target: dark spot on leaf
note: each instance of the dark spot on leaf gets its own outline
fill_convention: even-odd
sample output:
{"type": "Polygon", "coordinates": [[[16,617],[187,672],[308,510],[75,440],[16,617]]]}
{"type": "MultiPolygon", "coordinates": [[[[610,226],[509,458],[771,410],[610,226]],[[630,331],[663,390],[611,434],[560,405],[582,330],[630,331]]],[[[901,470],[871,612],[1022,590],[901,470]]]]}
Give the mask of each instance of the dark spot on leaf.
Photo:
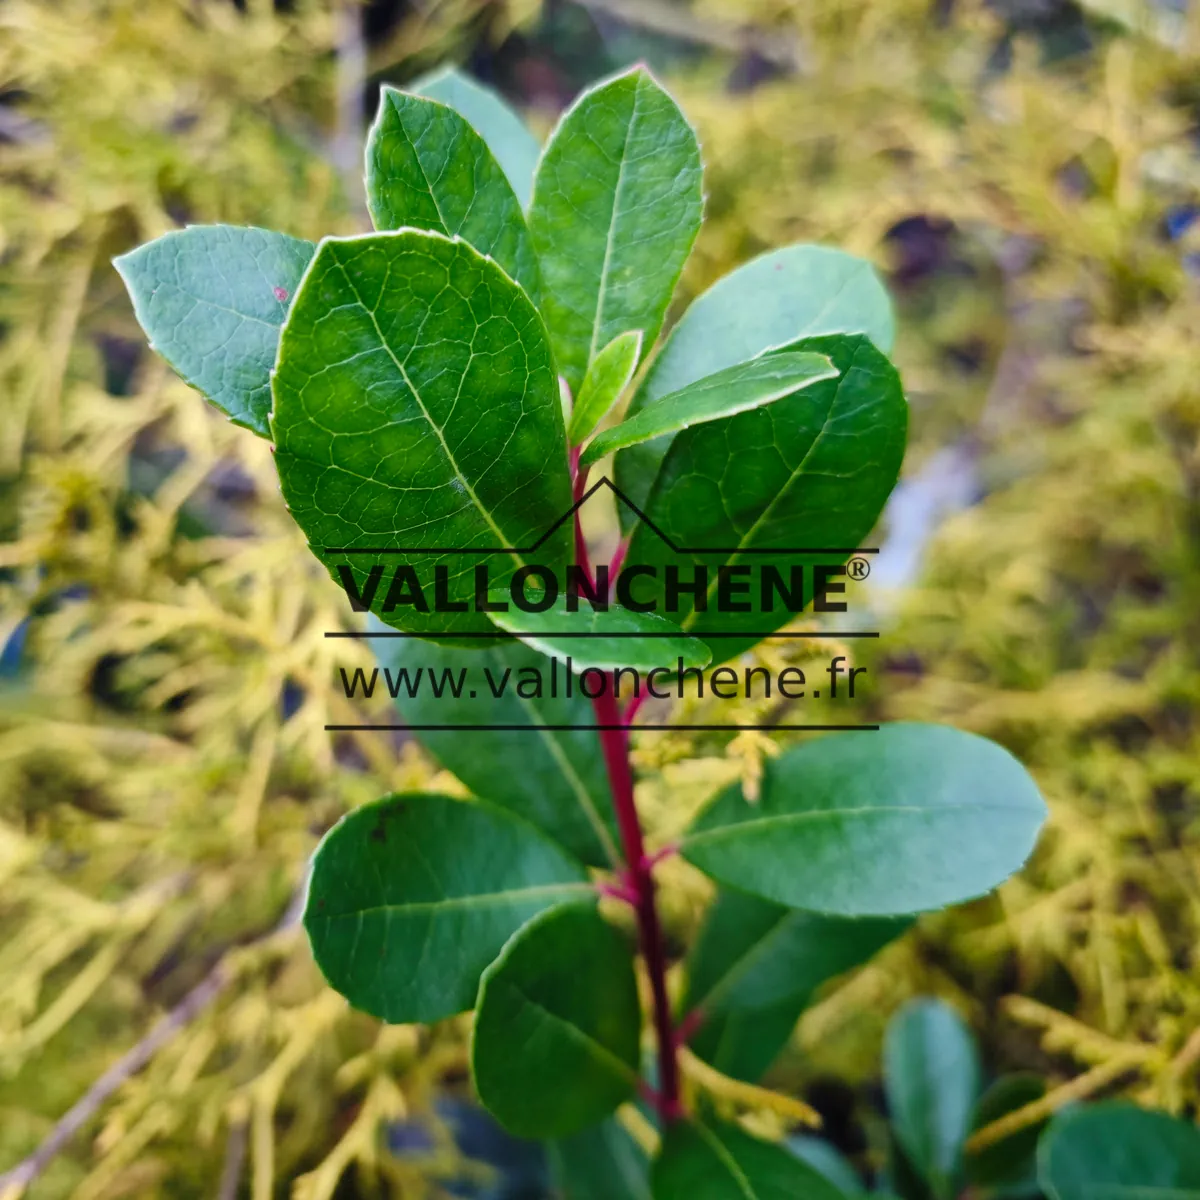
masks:
{"type": "Polygon", "coordinates": [[[273,291],[274,295],[277,300],[282,303],[288,300],[289,294],[288,290],[280,286],[274,286],[273,291]]]}
{"type": "Polygon", "coordinates": [[[370,833],[369,837],[372,842],[382,844],[387,842],[386,816],[381,816],[370,833]]]}

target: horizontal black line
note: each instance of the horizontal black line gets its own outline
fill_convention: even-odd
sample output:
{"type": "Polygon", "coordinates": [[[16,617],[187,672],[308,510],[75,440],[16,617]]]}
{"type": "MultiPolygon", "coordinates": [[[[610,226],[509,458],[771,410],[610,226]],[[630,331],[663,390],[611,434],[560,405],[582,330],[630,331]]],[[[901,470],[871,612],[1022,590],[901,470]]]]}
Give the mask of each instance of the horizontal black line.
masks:
{"type": "MultiPolygon", "coordinates": [[[[538,547],[466,548],[403,548],[389,547],[367,548],[337,548],[323,547],[321,553],[328,555],[374,555],[407,554],[471,555],[482,556],[501,554],[528,554],[534,552],[538,547]]],[[[723,554],[728,555],[793,555],[812,554],[835,555],[856,555],[879,554],[879,548],[835,548],[775,547],[750,548],[746,547],[718,548],[673,548],[674,552],[683,555],[723,554]]]]}
{"type": "MultiPolygon", "coordinates": [[[[755,638],[762,640],[770,639],[855,638],[879,638],[881,633],[874,631],[823,631],[805,632],[718,631],[680,630],[676,632],[628,632],[594,633],[573,631],[557,632],[530,632],[513,634],[503,640],[516,640],[522,637],[572,639],[604,638],[609,639],[638,638],[652,639],[685,637],[693,639],[708,638],[716,639],[755,638]]],[[[369,640],[374,638],[429,639],[439,635],[389,630],[376,632],[359,631],[325,631],[324,637],[358,640],[369,640]]],[[[484,639],[497,640],[498,634],[486,632],[441,633],[445,638],[484,639]]]]}
{"type": "Polygon", "coordinates": [[[729,725],[711,724],[637,724],[630,726],[615,724],[489,724],[455,725],[450,724],[326,725],[324,729],[330,732],[398,731],[405,732],[438,731],[565,731],[583,730],[602,731],[630,730],[634,731],[697,731],[716,732],[759,731],[763,732],[786,731],[879,731],[880,725],[817,725],[783,724],[729,725]]]}

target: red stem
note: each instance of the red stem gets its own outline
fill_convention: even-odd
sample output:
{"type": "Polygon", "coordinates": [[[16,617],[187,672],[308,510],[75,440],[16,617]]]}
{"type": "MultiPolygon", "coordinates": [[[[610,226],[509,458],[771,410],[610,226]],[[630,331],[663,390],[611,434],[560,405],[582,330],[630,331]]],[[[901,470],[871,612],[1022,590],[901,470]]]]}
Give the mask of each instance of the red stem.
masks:
{"type": "MultiPolygon", "coordinates": [[[[608,686],[592,702],[608,774],[625,864],[619,886],[603,889],[632,903],[636,917],[640,947],[651,983],[654,1022],[659,1060],[659,1088],[644,1087],[643,1093],[651,1098],[661,1118],[668,1123],[682,1115],[676,1038],[666,986],[666,952],[656,906],[652,868],[660,856],[646,856],[635,800],[629,757],[628,727],[638,704],[632,704],[623,718],[615,694],[615,678],[608,676],[608,686]]],[[[571,450],[569,463],[575,501],[580,499],[586,487],[587,468],[578,467],[579,450],[571,450]]],[[[592,577],[587,547],[577,509],[574,522],[576,562],[592,577]]],[[[617,555],[623,558],[623,544],[617,555]]]]}
{"type": "MultiPolygon", "coordinates": [[[[679,1080],[675,1038],[666,985],[666,954],[655,902],[655,887],[645,850],[634,797],[633,782],[628,756],[628,735],[624,728],[602,728],[599,733],[613,795],[614,808],[626,863],[626,878],[634,894],[640,945],[650,979],[653,998],[653,1017],[658,1047],[659,1069],[658,1110],[665,1121],[673,1120],[681,1114],[679,1080]]],[[[620,715],[610,685],[592,702],[599,726],[621,725],[620,715]]]]}

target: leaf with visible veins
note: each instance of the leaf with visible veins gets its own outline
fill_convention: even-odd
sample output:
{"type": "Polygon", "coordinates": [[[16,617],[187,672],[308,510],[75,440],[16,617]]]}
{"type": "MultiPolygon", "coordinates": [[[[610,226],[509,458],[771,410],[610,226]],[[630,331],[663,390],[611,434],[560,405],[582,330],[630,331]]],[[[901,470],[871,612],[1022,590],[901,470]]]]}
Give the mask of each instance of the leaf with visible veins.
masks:
{"type": "Polygon", "coordinates": [[[390,625],[448,641],[461,632],[495,632],[487,616],[474,610],[476,567],[486,567],[498,588],[526,561],[525,549],[539,542],[537,562],[562,573],[571,553],[571,533],[566,523],[544,536],[572,505],[559,389],[544,325],[526,294],[493,262],[464,242],[419,230],[322,241],[288,315],[274,377],[276,461],[285,500],[316,554],[340,583],[344,567],[366,605],[390,625]],[[401,565],[414,573],[424,607],[396,600],[396,571],[401,565]],[[451,612],[437,602],[436,577],[441,573],[445,600],[469,611],[451,612]],[[372,593],[370,571],[379,568],[372,593]]]}
{"type": "Polygon", "coordinates": [[[461,237],[482,254],[490,256],[537,301],[540,287],[537,260],[518,198],[486,143],[461,114],[441,102],[383,86],[378,113],[368,135],[366,153],[366,184],[368,205],[377,230],[393,230],[410,227],[461,237]]]}
{"type": "Polygon", "coordinates": [[[187,381],[238,424],[269,438],[270,374],[276,358],[281,328],[293,296],[316,248],[312,243],[262,229],[212,224],[169,233],[113,260],[133,300],[135,313],[152,346],[187,381]]]}
{"type": "Polygon", "coordinates": [[[643,330],[643,354],[655,343],[668,304],[702,221],[702,168],[696,135],[676,104],[643,67],[638,67],[585,91],[562,118],[545,149],[538,170],[528,219],[541,264],[544,297],[542,309],[550,331],[559,370],[576,394],[591,362],[616,336],[634,330],[643,330]]]}
{"type": "Polygon", "coordinates": [[[583,867],[526,822],[491,805],[422,793],[390,796],[350,812],[325,836],[315,856],[303,920],[317,962],[329,983],[359,1009],[393,1023],[434,1021],[472,1008],[480,975],[518,928],[543,909],[593,893],[583,867]]]}

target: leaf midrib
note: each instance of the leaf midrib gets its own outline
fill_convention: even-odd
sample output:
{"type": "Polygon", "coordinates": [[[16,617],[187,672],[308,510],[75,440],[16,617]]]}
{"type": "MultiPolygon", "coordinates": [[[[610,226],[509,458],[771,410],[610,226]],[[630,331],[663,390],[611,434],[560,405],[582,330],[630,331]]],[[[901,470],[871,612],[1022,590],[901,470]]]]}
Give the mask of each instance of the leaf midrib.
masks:
{"type": "Polygon", "coordinates": [[[956,803],[931,806],[909,805],[888,805],[844,807],[775,814],[737,821],[712,829],[700,830],[686,836],[683,844],[685,848],[701,842],[711,842],[747,829],[770,828],[845,817],[881,816],[905,813],[925,815],[958,812],[1032,813],[1033,809],[1007,804],[974,804],[956,803]]]}
{"type": "Polygon", "coordinates": [[[396,116],[398,122],[413,151],[413,156],[442,226],[441,232],[452,237],[456,231],[451,230],[450,225],[442,209],[434,183],[430,178],[426,169],[418,143],[418,139],[411,134],[396,103],[394,94],[389,93],[389,103],[392,111],[396,116]]]}
{"type": "Polygon", "coordinates": [[[510,542],[480,500],[471,484],[464,475],[445,438],[443,429],[434,421],[400,359],[396,356],[380,328],[375,312],[366,303],[341,259],[334,254],[333,259],[362,310],[368,315],[381,345],[395,366],[419,407],[427,423],[434,432],[457,479],[496,539],[500,548],[506,549],[518,567],[525,565],[521,556],[509,549],[510,542]]]}
{"type": "Polygon", "coordinates": [[[754,943],[733,961],[706,993],[692,1002],[695,1007],[712,1011],[714,999],[731,989],[736,982],[745,977],[755,962],[766,954],[767,949],[771,942],[779,933],[781,928],[795,914],[793,910],[788,910],[781,913],[754,943]]]}
{"type": "Polygon", "coordinates": [[[614,242],[614,233],[620,207],[621,194],[625,179],[625,171],[631,134],[638,117],[638,107],[641,90],[641,82],[639,78],[635,83],[632,110],[627,125],[619,163],[617,180],[613,194],[613,204],[606,236],[605,254],[602,264],[587,361],[584,365],[584,372],[595,357],[607,291],[607,283],[614,242]]]}
{"type": "Polygon", "coordinates": [[[695,1128],[739,1188],[745,1200],[759,1200],[757,1193],[732,1154],[714,1133],[698,1122],[695,1128]]]}
{"type": "Polygon", "coordinates": [[[629,1082],[636,1088],[638,1080],[637,1072],[610,1050],[577,1025],[555,1013],[530,996],[515,983],[504,984],[522,1004],[534,1009],[555,1027],[564,1031],[570,1039],[582,1045],[592,1058],[614,1074],[629,1082]]]}
{"type": "Polygon", "coordinates": [[[585,785],[565,751],[551,731],[547,730],[542,716],[530,700],[517,694],[518,703],[526,711],[532,726],[536,728],[575,796],[610,861],[615,865],[619,865],[620,857],[607,827],[604,823],[585,785]]]}
{"type": "Polygon", "coordinates": [[[436,900],[384,903],[338,912],[316,912],[315,919],[329,921],[353,917],[361,919],[367,915],[388,914],[418,915],[446,911],[459,911],[498,905],[565,893],[589,893],[593,890],[591,884],[585,881],[574,881],[557,884],[546,884],[464,896],[446,897],[436,900]]]}
{"type": "MultiPolygon", "coordinates": [[[[830,424],[832,414],[840,394],[842,383],[854,368],[861,346],[856,349],[847,369],[839,373],[839,381],[822,418],[821,427],[798,465],[781,488],[776,493],[746,532],[739,536],[734,552],[725,558],[723,565],[728,566],[736,562],[744,548],[751,543],[759,530],[803,475],[808,463],[825,436],[830,424]]],[[[692,626],[699,611],[694,607],[680,626],[685,630],[692,626]]],[[[711,600],[719,579],[715,577],[706,593],[706,603],[711,600]]]]}

